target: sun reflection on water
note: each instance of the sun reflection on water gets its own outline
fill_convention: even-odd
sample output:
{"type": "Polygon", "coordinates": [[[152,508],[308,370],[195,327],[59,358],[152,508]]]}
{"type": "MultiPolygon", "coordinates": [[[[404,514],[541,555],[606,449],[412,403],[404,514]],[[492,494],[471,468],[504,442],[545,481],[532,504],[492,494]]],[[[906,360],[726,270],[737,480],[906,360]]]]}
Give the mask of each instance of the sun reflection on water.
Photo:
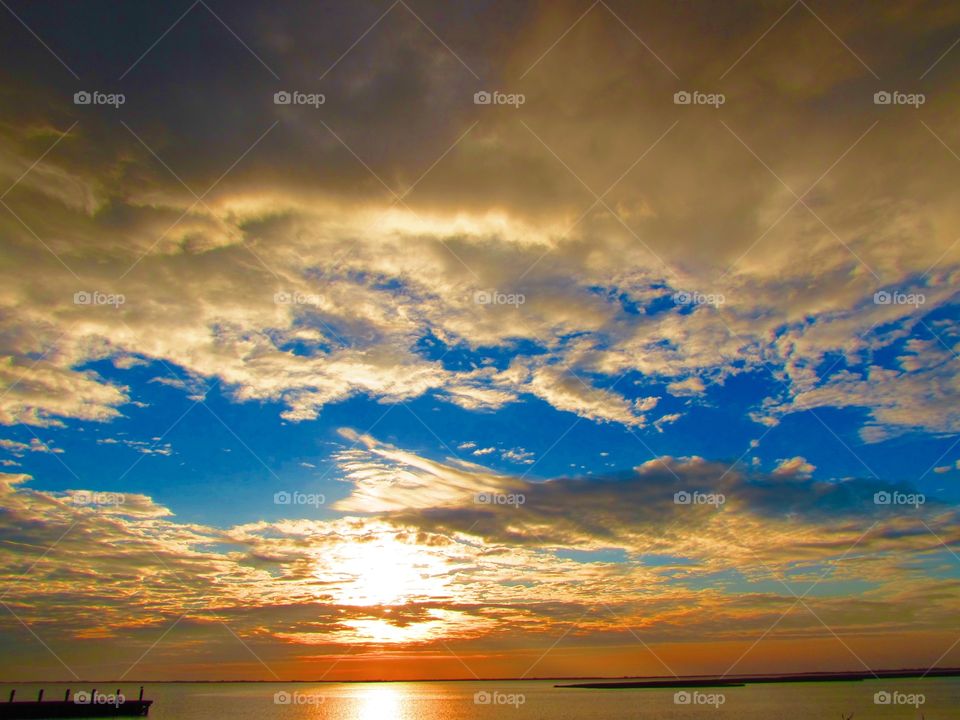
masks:
{"type": "Polygon", "coordinates": [[[401,717],[401,694],[396,688],[385,685],[364,686],[362,693],[358,698],[359,703],[356,720],[393,720],[401,717]]]}

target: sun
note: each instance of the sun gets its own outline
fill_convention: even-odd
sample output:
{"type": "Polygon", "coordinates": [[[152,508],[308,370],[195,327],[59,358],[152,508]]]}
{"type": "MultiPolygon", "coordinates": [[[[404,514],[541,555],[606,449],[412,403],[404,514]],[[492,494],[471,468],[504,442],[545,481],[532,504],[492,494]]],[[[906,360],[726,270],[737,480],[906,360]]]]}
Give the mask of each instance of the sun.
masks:
{"type": "Polygon", "coordinates": [[[449,569],[446,558],[434,550],[397,540],[393,534],[384,534],[371,541],[341,544],[317,566],[317,577],[334,585],[332,592],[333,598],[338,604],[357,606],[395,606],[418,600],[425,600],[448,596],[445,577],[449,569]]]}

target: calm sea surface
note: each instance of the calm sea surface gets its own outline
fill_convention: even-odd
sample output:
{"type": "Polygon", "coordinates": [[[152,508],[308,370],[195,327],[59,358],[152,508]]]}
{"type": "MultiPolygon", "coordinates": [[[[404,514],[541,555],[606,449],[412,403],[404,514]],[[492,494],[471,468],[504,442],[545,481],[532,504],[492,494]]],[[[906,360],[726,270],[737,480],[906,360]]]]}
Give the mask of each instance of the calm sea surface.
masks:
{"type": "MultiPolygon", "coordinates": [[[[607,720],[707,720],[814,719],[837,720],[844,714],[854,713],[855,720],[925,717],[929,720],[960,718],[960,678],[911,680],[756,685],[739,688],[703,689],[698,697],[686,696],[687,704],[675,704],[675,690],[597,690],[553,688],[553,681],[371,683],[367,684],[307,683],[247,684],[239,683],[195,684],[149,684],[145,696],[156,701],[149,715],[155,720],[299,720],[310,718],[337,720],[480,720],[486,718],[509,718],[517,720],[580,720],[599,718],[607,720]],[[874,704],[875,692],[899,692],[894,701],[923,701],[922,706],[874,704]],[[710,693],[723,693],[723,704],[710,693]]],[[[35,699],[38,685],[1,685],[0,703],[5,701],[15,686],[18,699],[35,699]]],[[[47,699],[62,698],[65,685],[46,684],[47,699]]],[[[120,685],[127,696],[136,698],[138,687],[120,685]]],[[[98,691],[116,692],[115,685],[97,687],[98,691]]]]}

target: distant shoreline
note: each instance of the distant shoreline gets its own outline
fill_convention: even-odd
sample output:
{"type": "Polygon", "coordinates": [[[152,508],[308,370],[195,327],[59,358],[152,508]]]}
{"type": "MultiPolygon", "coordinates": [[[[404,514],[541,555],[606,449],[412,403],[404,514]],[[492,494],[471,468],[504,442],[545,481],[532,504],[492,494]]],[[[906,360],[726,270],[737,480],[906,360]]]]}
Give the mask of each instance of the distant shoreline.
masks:
{"type": "Polygon", "coordinates": [[[826,682],[909,678],[960,677],[960,668],[928,668],[887,670],[791,673],[724,676],[712,675],[692,675],[673,678],[662,676],[630,676],[612,677],[606,676],[578,677],[574,676],[523,678],[508,677],[490,678],[428,678],[414,679],[314,680],[308,679],[286,680],[137,680],[96,679],[62,680],[0,681],[1,685],[86,685],[90,684],[121,685],[194,684],[343,684],[453,682],[492,682],[581,681],[554,686],[568,688],[645,688],[739,686],[756,683],[826,682]]]}
{"type": "Polygon", "coordinates": [[[775,683],[830,682],[852,682],[870,680],[942,677],[960,677],[960,669],[954,668],[927,670],[887,670],[844,672],[820,672],[758,675],[716,676],[690,676],[671,679],[667,678],[596,681],[557,685],[553,686],[560,688],[602,689],[640,689],[698,687],[738,687],[750,684],[775,683]]]}

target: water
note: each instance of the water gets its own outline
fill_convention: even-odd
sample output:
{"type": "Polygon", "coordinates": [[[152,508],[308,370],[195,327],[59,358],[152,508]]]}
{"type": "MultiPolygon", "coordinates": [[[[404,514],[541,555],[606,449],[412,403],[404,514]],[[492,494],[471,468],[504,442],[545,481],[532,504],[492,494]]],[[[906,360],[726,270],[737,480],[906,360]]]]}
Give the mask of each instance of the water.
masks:
{"type": "MultiPolygon", "coordinates": [[[[702,689],[701,694],[722,693],[725,701],[719,705],[679,705],[674,703],[675,690],[602,690],[553,688],[554,681],[417,682],[407,683],[226,683],[193,684],[156,683],[147,685],[145,696],[155,701],[149,716],[155,720],[467,720],[506,718],[514,720],[762,720],[773,718],[836,720],[853,712],[855,720],[920,718],[922,712],[928,720],[960,718],[960,677],[880,681],[756,685],[738,688],[702,689]],[[885,690],[924,697],[925,702],[919,707],[874,704],[874,694],[885,690]]],[[[39,685],[0,685],[0,701],[5,701],[14,686],[19,699],[35,699],[39,685]]],[[[46,684],[47,699],[62,698],[65,685],[46,684]]],[[[120,684],[127,697],[137,697],[138,687],[120,684]]],[[[97,690],[113,693],[119,685],[100,682],[97,690]]]]}

